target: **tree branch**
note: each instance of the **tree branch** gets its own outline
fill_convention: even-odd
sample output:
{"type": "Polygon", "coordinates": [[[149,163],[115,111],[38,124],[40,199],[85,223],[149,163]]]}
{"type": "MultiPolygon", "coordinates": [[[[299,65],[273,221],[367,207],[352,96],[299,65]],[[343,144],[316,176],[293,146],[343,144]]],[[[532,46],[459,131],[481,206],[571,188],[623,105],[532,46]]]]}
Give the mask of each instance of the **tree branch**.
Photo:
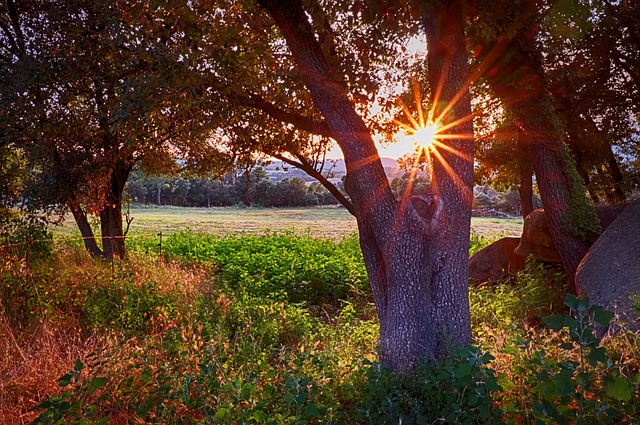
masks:
{"type": "Polygon", "coordinates": [[[310,176],[314,178],[328,190],[351,214],[355,216],[355,209],[351,202],[344,196],[341,191],[321,173],[311,166],[307,160],[302,155],[296,155],[296,156],[300,162],[295,161],[280,154],[270,154],[274,157],[305,172],[310,176]]]}
{"type": "Polygon", "coordinates": [[[13,0],[7,0],[7,3],[9,14],[10,19],[16,35],[17,43],[18,47],[22,53],[24,51],[24,39],[22,31],[20,27],[18,14],[13,0]]]}
{"type": "Polygon", "coordinates": [[[276,120],[291,124],[300,130],[302,130],[312,134],[333,138],[333,135],[327,125],[324,121],[319,122],[299,114],[289,112],[279,108],[258,95],[250,93],[247,100],[246,105],[260,110],[276,120]]]}

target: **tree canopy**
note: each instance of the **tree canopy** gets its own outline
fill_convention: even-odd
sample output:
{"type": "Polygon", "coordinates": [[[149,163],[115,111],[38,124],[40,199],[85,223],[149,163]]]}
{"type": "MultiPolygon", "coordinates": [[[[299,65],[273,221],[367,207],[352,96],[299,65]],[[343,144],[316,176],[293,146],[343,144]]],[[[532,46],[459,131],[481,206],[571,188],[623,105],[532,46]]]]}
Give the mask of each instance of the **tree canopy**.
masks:
{"type": "MultiPolygon", "coordinates": [[[[570,279],[598,230],[583,185],[589,189],[592,199],[624,199],[632,190],[637,172],[639,99],[638,6],[629,1],[604,2],[596,7],[583,0],[551,2],[463,0],[365,1],[350,3],[312,0],[202,1],[35,2],[22,3],[6,0],[0,5],[0,76],[9,83],[0,86],[0,149],[5,159],[0,176],[3,197],[15,197],[18,186],[7,183],[29,174],[25,196],[36,207],[60,206],[71,210],[92,255],[109,257],[125,255],[122,200],[125,184],[135,166],[158,171],[184,168],[203,175],[273,156],[316,177],[357,219],[361,245],[380,322],[382,359],[396,370],[410,371],[421,357],[434,358],[471,340],[467,289],[467,263],[474,166],[474,134],[478,134],[476,174],[509,186],[519,183],[524,212],[531,210],[533,172],[549,219],[552,234],[570,279]],[[373,137],[392,139],[402,121],[412,132],[435,122],[436,142],[420,151],[415,160],[427,159],[430,176],[420,191],[391,189],[373,137]],[[336,142],[346,161],[345,195],[320,173],[329,147],[336,142]],[[96,214],[101,220],[102,249],[97,245],[86,214],[96,214]],[[426,54],[411,54],[408,46],[417,37],[426,40],[426,54]],[[476,113],[472,112],[471,90],[476,98],[476,113]]],[[[302,187],[294,182],[289,189],[299,194],[302,187]]]]}

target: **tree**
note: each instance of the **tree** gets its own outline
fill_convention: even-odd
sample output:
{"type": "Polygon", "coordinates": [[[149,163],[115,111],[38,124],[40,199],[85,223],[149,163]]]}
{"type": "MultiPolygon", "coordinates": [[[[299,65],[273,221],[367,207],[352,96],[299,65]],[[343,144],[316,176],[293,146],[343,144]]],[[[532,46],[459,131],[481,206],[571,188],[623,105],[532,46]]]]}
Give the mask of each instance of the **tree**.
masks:
{"type": "Polygon", "coordinates": [[[535,41],[540,28],[536,19],[539,15],[538,4],[506,2],[499,9],[491,2],[475,2],[476,10],[487,30],[478,35],[480,61],[488,71],[485,75],[492,90],[502,101],[514,118],[514,122],[524,136],[526,145],[532,161],[551,234],[561,256],[564,269],[573,285],[576,270],[590,244],[597,237],[598,229],[594,213],[588,204],[573,161],[564,146],[564,130],[552,97],[547,88],[542,55],[535,41]]]}
{"type": "Polygon", "coordinates": [[[420,10],[429,48],[429,80],[433,87],[442,88],[434,91],[435,116],[441,119],[451,137],[445,145],[452,149],[439,152],[435,163],[431,198],[411,196],[396,200],[390,188],[368,127],[357,111],[340,68],[344,66],[331,43],[332,29],[324,12],[318,5],[305,9],[299,0],[278,1],[261,0],[260,4],[269,12],[285,40],[295,64],[295,72],[299,74],[327,128],[342,150],[347,168],[345,187],[358,224],[361,245],[380,322],[380,347],[383,361],[396,370],[409,372],[420,358],[435,358],[457,346],[470,342],[470,325],[467,286],[467,267],[470,221],[472,172],[472,143],[469,136],[472,132],[469,95],[467,87],[467,56],[464,41],[462,9],[460,2],[422,2],[420,10]]]}
{"type": "Polygon", "coordinates": [[[203,84],[197,71],[190,63],[192,46],[189,7],[185,2],[171,9],[146,4],[102,3],[79,0],[72,4],[55,2],[14,4],[12,0],[7,0],[0,9],[0,55],[3,76],[15,83],[1,87],[0,123],[7,131],[12,142],[23,149],[38,178],[29,196],[41,206],[53,205],[66,206],[71,210],[90,254],[101,257],[124,256],[125,248],[122,214],[122,196],[126,182],[134,166],[145,159],[156,158],[156,163],[173,162],[176,154],[189,161],[196,160],[214,166],[222,156],[208,145],[202,136],[207,134],[208,124],[202,115],[195,114],[203,84]],[[98,246],[86,216],[91,213],[99,216],[103,248],[98,246]]]}

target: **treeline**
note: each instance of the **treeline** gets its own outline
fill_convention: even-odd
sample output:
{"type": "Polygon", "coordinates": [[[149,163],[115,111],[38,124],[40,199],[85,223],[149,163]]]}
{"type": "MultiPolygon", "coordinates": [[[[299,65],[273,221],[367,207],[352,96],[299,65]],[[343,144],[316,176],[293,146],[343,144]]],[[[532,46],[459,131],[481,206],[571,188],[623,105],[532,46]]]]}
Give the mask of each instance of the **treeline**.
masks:
{"type": "Polygon", "coordinates": [[[126,185],[129,201],[147,205],[165,205],[185,207],[219,207],[239,205],[266,207],[294,207],[328,205],[335,205],[339,203],[331,193],[318,183],[308,185],[300,178],[290,178],[275,182],[270,180],[263,168],[257,167],[251,171],[238,175],[228,175],[221,179],[206,179],[197,177],[149,175],[139,171],[133,172],[126,185]]]}

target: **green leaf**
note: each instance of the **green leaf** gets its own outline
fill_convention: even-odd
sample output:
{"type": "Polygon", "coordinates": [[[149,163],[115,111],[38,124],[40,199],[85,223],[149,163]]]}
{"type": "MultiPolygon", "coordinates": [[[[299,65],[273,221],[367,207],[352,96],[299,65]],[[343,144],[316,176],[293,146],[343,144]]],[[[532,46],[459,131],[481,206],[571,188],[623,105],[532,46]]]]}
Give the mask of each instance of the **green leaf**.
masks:
{"type": "Polygon", "coordinates": [[[79,359],[77,359],[75,364],[74,367],[74,371],[79,372],[83,370],[84,366],[83,362],[79,359]]]}
{"type": "Polygon", "coordinates": [[[607,389],[606,391],[607,395],[617,400],[625,401],[629,401],[632,396],[631,391],[631,387],[629,381],[621,377],[617,377],[611,382],[607,385],[607,389]]]}
{"type": "Polygon", "coordinates": [[[557,331],[561,330],[564,326],[564,316],[560,315],[552,315],[542,318],[543,322],[551,329],[555,331],[557,331]]]}
{"type": "Polygon", "coordinates": [[[64,387],[70,385],[71,381],[73,377],[73,373],[69,372],[58,379],[59,386],[64,387]]]}
{"type": "Polygon", "coordinates": [[[229,412],[230,410],[227,408],[220,408],[214,417],[214,421],[218,421],[223,419],[229,412]]]}
{"type": "Polygon", "coordinates": [[[316,405],[312,403],[312,404],[307,405],[306,410],[306,416],[308,417],[319,418],[322,416],[316,405]]]}
{"type": "Polygon", "coordinates": [[[607,361],[606,350],[602,347],[595,347],[597,348],[592,348],[588,355],[587,354],[587,359],[591,365],[595,366],[598,362],[604,363],[607,361]]]}
{"type": "Polygon", "coordinates": [[[512,389],[516,388],[516,384],[509,379],[507,374],[505,373],[499,373],[498,376],[498,382],[501,388],[505,390],[506,391],[512,390],[512,389]]]}
{"type": "Polygon", "coordinates": [[[254,411],[251,417],[253,419],[257,422],[259,423],[263,423],[266,421],[267,417],[267,416],[264,411],[260,410],[255,410],[257,411],[254,411]]]}
{"type": "Polygon", "coordinates": [[[567,294],[565,298],[565,305],[574,310],[578,310],[579,301],[577,297],[575,295],[571,294],[567,294]]]}
{"type": "Polygon", "coordinates": [[[468,362],[465,362],[460,364],[455,373],[455,378],[458,379],[468,376],[471,372],[472,365],[468,362]]]}
{"type": "Polygon", "coordinates": [[[91,381],[90,385],[93,389],[97,389],[101,388],[105,386],[109,379],[106,377],[94,377],[91,381]]]}
{"type": "Polygon", "coordinates": [[[610,311],[603,309],[598,308],[600,309],[595,310],[594,313],[594,321],[601,325],[605,326],[608,325],[613,318],[614,317],[614,313],[610,311]]]}
{"type": "Polygon", "coordinates": [[[556,397],[556,387],[554,383],[550,380],[539,383],[536,387],[536,391],[546,399],[551,400],[556,397]]]}
{"type": "Polygon", "coordinates": [[[553,379],[556,389],[556,393],[560,396],[564,396],[572,394],[575,390],[575,385],[573,381],[569,376],[559,375],[553,379]]]}

